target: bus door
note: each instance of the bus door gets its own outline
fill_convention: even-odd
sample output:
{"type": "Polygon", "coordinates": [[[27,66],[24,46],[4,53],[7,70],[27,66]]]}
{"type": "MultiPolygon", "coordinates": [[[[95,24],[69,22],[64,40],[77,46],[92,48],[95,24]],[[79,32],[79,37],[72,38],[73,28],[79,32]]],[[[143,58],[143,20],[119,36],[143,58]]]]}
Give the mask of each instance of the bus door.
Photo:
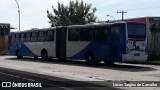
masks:
{"type": "Polygon", "coordinates": [[[61,60],[67,59],[66,58],[66,36],[67,28],[65,27],[57,27],[56,30],[56,57],[61,60]]]}
{"type": "Polygon", "coordinates": [[[112,26],[110,30],[111,30],[110,33],[110,60],[113,61],[120,59],[120,47],[121,47],[120,42],[121,38],[120,40],[121,36],[120,34],[122,33],[120,33],[121,31],[120,32],[121,28],[120,26],[112,26]]]}

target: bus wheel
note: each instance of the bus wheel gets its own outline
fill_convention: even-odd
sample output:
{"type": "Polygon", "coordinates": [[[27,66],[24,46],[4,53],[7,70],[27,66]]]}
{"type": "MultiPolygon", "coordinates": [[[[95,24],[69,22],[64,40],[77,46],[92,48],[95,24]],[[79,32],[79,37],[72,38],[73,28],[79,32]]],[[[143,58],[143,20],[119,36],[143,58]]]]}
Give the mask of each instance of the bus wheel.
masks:
{"type": "Polygon", "coordinates": [[[85,56],[86,63],[89,64],[95,64],[96,62],[94,58],[94,55],[91,53],[87,53],[85,56]]]}
{"type": "Polygon", "coordinates": [[[38,56],[34,56],[34,59],[38,59],[38,56]]]}
{"type": "Polygon", "coordinates": [[[21,59],[22,58],[24,57],[22,56],[20,50],[17,50],[16,53],[17,58],[21,59]]]}
{"type": "Polygon", "coordinates": [[[48,58],[48,54],[46,50],[42,50],[41,54],[42,60],[47,60],[48,58]]]}

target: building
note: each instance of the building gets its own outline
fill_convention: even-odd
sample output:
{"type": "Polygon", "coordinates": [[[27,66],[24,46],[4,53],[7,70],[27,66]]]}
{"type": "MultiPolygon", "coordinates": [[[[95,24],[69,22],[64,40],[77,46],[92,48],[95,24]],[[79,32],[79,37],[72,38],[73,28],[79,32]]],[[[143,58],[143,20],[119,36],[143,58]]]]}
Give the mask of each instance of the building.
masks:
{"type": "Polygon", "coordinates": [[[6,54],[8,50],[8,43],[9,39],[8,41],[8,35],[10,32],[10,30],[11,28],[9,23],[0,23],[0,54],[6,54]]]}

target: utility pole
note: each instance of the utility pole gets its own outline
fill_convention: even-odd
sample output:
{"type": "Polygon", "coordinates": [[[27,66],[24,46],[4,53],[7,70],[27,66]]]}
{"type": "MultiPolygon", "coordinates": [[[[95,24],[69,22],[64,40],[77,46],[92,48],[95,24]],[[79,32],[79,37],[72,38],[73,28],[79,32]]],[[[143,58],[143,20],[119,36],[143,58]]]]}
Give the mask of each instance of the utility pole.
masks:
{"type": "Polygon", "coordinates": [[[20,30],[20,8],[18,3],[17,0],[15,0],[16,3],[18,7],[18,11],[19,19],[19,32],[20,30]]]}
{"type": "Polygon", "coordinates": [[[122,22],[124,19],[124,14],[128,12],[127,11],[121,10],[119,11],[117,11],[117,13],[121,13],[122,15],[122,22]]]}

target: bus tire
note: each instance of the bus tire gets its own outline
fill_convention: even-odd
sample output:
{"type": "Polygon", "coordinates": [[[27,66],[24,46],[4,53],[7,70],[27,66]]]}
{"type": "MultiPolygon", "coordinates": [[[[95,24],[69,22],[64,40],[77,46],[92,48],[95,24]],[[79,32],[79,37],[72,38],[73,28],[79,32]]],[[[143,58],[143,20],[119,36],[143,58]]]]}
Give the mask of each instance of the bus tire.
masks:
{"type": "Polygon", "coordinates": [[[34,56],[34,59],[38,59],[38,56],[34,56]]]}
{"type": "Polygon", "coordinates": [[[96,62],[94,58],[94,55],[90,52],[89,52],[85,54],[85,59],[87,64],[96,64],[96,62]]]}
{"type": "Polygon", "coordinates": [[[21,55],[21,51],[19,50],[18,50],[16,52],[17,59],[18,57],[20,59],[24,57],[21,55]]]}
{"type": "Polygon", "coordinates": [[[41,54],[42,60],[48,60],[48,54],[46,50],[44,50],[46,49],[42,50],[41,54]]]}

